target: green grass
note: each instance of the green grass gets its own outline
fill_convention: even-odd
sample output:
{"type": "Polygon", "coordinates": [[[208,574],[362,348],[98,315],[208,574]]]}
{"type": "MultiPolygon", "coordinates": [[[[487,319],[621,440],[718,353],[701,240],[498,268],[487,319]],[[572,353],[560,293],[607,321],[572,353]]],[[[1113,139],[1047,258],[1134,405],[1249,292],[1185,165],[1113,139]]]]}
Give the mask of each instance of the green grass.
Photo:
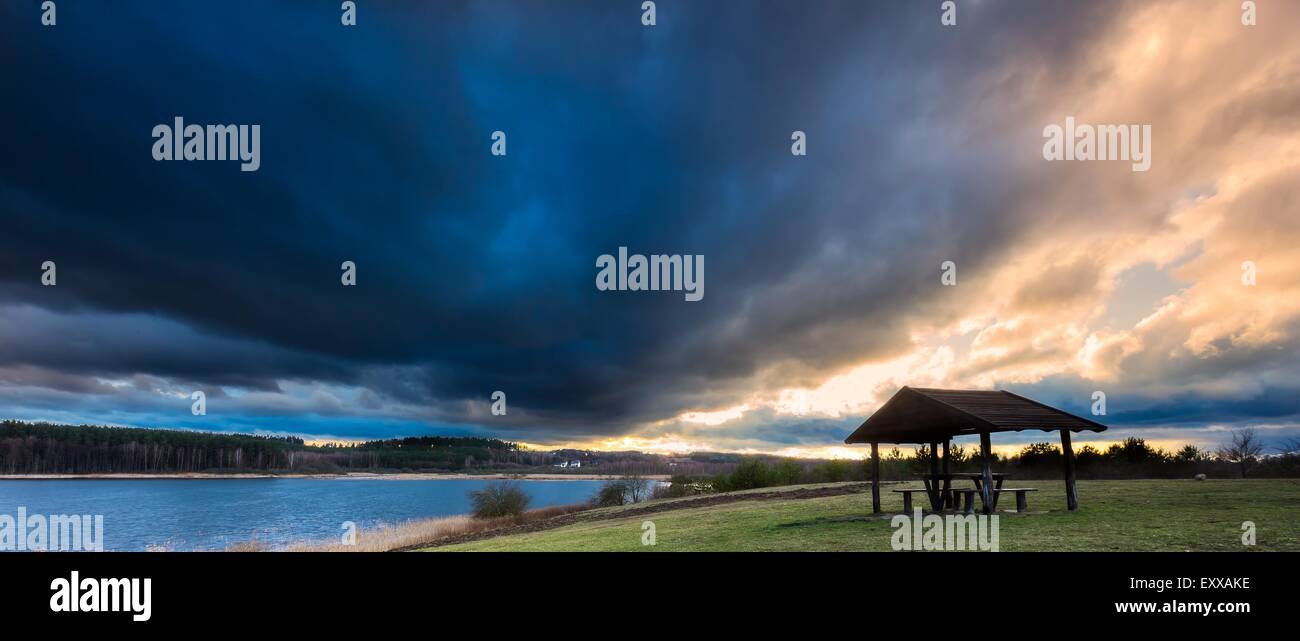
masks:
{"type": "MultiPolygon", "coordinates": [[[[1014,481],[1014,486],[1040,488],[1029,496],[1029,513],[1021,515],[1002,513],[999,526],[1001,551],[1185,551],[1300,550],[1300,480],[1139,480],[1079,482],[1080,510],[1072,513],[1066,510],[1062,481],[1014,481]],[[1251,520],[1256,526],[1256,546],[1241,545],[1242,522],[1251,520]]],[[[641,516],[577,524],[551,530],[489,539],[433,549],[444,551],[890,551],[891,516],[902,509],[900,496],[887,490],[916,484],[882,486],[883,517],[871,517],[869,493],[812,499],[755,501],[681,509],[641,516]],[[642,545],[642,521],[654,521],[657,541],[655,546],[642,545]]],[[[1014,497],[1006,496],[1000,507],[1014,506],[1014,497]]]]}

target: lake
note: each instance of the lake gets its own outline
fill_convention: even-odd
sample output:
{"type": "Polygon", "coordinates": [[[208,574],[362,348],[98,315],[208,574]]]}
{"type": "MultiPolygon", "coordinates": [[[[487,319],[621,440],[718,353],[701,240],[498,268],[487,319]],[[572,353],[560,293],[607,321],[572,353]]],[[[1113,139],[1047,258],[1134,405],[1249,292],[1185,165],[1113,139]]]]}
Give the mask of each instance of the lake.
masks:
{"type": "MultiPolygon", "coordinates": [[[[472,479],[251,478],[245,479],[0,480],[0,514],[16,518],[21,505],[28,515],[103,515],[104,550],[137,551],[153,546],[173,550],[220,550],[233,543],[255,540],[273,548],[301,540],[339,539],[344,521],[352,521],[360,528],[470,512],[467,492],[481,488],[491,481],[472,479]]],[[[592,480],[515,480],[532,498],[531,508],[586,502],[603,482],[592,480]]]]}

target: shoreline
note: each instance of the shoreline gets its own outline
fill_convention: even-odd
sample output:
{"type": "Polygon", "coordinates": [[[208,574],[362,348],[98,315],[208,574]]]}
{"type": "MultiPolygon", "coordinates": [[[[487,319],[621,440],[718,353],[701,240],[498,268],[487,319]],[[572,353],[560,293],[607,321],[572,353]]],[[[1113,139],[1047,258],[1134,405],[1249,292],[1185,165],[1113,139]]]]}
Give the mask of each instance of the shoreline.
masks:
{"type": "MultiPolygon", "coordinates": [[[[282,474],[260,473],[160,473],[156,474],[140,473],[46,474],[0,475],[0,481],[23,480],[203,480],[226,479],[284,479],[288,478],[334,480],[525,480],[548,481],[599,481],[619,479],[621,475],[546,473],[485,473],[481,474],[405,472],[383,473],[366,472],[330,473],[294,473],[282,474]]],[[[655,481],[669,481],[670,475],[644,475],[645,479],[655,481]]]]}

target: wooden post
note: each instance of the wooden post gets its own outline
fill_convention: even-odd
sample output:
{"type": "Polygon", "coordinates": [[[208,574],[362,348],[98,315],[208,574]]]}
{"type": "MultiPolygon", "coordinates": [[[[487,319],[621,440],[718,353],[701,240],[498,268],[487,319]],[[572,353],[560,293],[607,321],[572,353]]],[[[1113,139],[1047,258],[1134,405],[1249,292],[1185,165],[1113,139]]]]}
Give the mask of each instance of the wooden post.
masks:
{"type": "Polygon", "coordinates": [[[937,512],[943,509],[942,498],[938,476],[939,474],[939,463],[938,456],[939,442],[930,442],[930,470],[931,478],[927,485],[929,490],[928,495],[930,499],[932,509],[937,512]]]}
{"type": "Polygon", "coordinates": [[[981,432],[980,436],[982,460],[982,485],[981,490],[983,502],[983,513],[987,515],[992,513],[993,509],[993,495],[992,491],[993,485],[991,466],[991,449],[990,434],[987,432],[981,432]]]}
{"type": "Polygon", "coordinates": [[[951,483],[948,477],[950,473],[950,466],[949,462],[950,454],[950,439],[945,439],[942,446],[942,472],[945,477],[942,488],[943,495],[942,499],[944,508],[950,507],[956,509],[955,501],[955,497],[950,494],[951,483]]]}
{"type": "Polygon", "coordinates": [[[878,443],[872,441],[871,445],[872,467],[872,486],[871,484],[873,514],[877,514],[881,513],[879,486],[880,474],[880,465],[878,451],[878,443]]]}
{"type": "Polygon", "coordinates": [[[1065,475],[1065,485],[1068,510],[1072,511],[1077,510],[1078,502],[1076,484],[1074,455],[1072,449],[1070,430],[1066,429],[1061,429],[1061,435],[1062,449],[1064,461],[1065,475]]]}

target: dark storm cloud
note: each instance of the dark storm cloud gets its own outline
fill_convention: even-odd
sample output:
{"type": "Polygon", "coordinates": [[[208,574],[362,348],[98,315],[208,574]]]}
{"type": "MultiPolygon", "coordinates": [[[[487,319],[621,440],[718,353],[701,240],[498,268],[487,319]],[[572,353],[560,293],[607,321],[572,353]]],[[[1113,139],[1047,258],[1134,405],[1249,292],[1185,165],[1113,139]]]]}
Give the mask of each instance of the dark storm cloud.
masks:
{"type": "Polygon", "coordinates": [[[138,373],[263,390],[276,390],[275,378],[306,378],[316,380],[351,381],[355,374],[346,364],[316,354],[304,353],[250,340],[201,334],[178,322],[144,314],[109,314],[89,312],[62,314],[29,307],[0,307],[0,365],[38,367],[90,376],[113,377],[138,373]]]}

